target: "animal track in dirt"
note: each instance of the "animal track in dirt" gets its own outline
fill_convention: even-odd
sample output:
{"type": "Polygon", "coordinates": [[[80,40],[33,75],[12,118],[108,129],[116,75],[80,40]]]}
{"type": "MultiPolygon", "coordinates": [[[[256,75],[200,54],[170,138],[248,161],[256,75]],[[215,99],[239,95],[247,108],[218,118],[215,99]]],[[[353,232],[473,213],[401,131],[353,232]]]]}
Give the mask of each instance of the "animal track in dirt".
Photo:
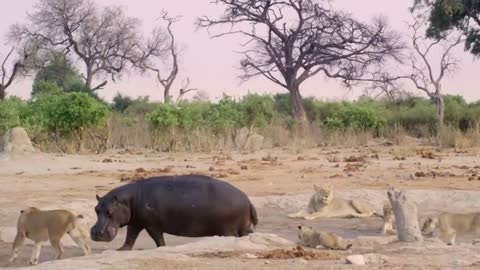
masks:
{"type": "Polygon", "coordinates": [[[341,255],[330,251],[322,250],[310,249],[306,249],[301,246],[296,247],[291,249],[278,249],[270,251],[256,253],[256,256],[263,259],[287,259],[302,258],[306,260],[336,260],[341,258],[341,255]]]}
{"type": "Polygon", "coordinates": [[[367,156],[365,155],[361,155],[363,156],[351,156],[344,158],[344,161],[347,162],[366,162],[367,156]]]}
{"type": "Polygon", "coordinates": [[[366,168],[367,167],[363,164],[359,163],[347,163],[344,169],[345,172],[357,172],[364,171],[366,168]]]}
{"type": "Polygon", "coordinates": [[[169,174],[173,172],[173,166],[168,166],[162,169],[155,169],[147,170],[141,167],[136,169],[132,172],[125,173],[120,176],[120,180],[121,182],[130,181],[142,180],[146,178],[154,176],[158,176],[160,174],[169,174]]]}
{"type": "Polygon", "coordinates": [[[214,258],[230,258],[234,257],[239,258],[266,259],[275,259],[280,260],[301,258],[307,260],[337,260],[342,258],[341,252],[334,252],[326,250],[322,250],[314,249],[309,248],[307,249],[301,246],[296,246],[295,248],[289,249],[278,249],[267,251],[257,252],[253,254],[245,252],[237,251],[226,251],[203,253],[194,255],[193,257],[214,258]]]}

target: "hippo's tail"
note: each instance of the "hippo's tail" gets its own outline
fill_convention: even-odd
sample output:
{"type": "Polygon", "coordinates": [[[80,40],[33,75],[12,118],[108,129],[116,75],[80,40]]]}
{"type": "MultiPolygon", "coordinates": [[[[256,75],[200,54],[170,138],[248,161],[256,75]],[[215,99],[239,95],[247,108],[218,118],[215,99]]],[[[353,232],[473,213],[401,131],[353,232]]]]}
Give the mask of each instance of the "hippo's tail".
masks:
{"type": "Polygon", "coordinates": [[[251,221],[253,225],[253,228],[255,228],[255,227],[258,223],[258,219],[256,210],[253,204],[250,201],[250,215],[251,221]]]}

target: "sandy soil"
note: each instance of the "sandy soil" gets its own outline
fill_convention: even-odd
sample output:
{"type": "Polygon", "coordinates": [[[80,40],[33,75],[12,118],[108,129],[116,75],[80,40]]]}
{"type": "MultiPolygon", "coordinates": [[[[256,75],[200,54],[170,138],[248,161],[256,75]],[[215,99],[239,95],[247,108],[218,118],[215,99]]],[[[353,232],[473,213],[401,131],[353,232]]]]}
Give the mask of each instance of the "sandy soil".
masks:
{"type": "MultiPolygon", "coordinates": [[[[342,258],[350,254],[378,253],[388,256],[388,262],[369,265],[367,269],[480,269],[480,245],[472,245],[472,236],[459,237],[459,245],[451,247],[435,241],[417,246],[409,246],[391,242],[391,238],[379,236],[378,231],[381,225],[380,218],[350,219],[325,219],[309,221],[287,219],[284,215],[304,207],[311,193],[313,184],[332,184],[340,197],[361,197],[375,202],[380,210],[382,200],[386,200],[385,189],[390,186],[408,189],[411,198],[418,203],[421,218],[443,210],[462,211],[480,210],[480,163],[477,164],[477,148],[458,151],[442,149],[432,149],[414,145],[403,147],[376,145],[354,148],[319,148],[300,151],[289,149],[278,149],[254,153],[240,153],[236,152],[200,154],[182,153],[115,152],[99,155],[73,155],[33,154],[29,156],[0,156],[0,185],[2,193],[0,200],[0,267],[27,267],[32,246],[28,245],[22,249],[21,256],[13,265],[8,263],[11,245],[15,232],[15,224],[20,208],[31,205],[47,209],[63,207],[84,214],[88,225],[95,223],[94,207],[96,193],[102,195],[128,180],[152,175],[201,173],[211,175],[230,182],[247,193],[252,199],[258,210],[260,221],[257,233],[273,233],[287,240],[296,241],[296,225],[305,224],[320,229],[335,232],[358,243],[351,251],[336,254],[342,258]],[[345,161],[353,155],[354,162],[345,161]]],[[[150,253],[156,250],[153,242],[144,231],[140,237],[130,258],[121,260],[126,254],[112,251],[123,243],[125,233],[123,229],[112,243],[91,243],[95,255],[83,257],[80,250],[64,237],[65,259],[57,262],[52,262],[55,253],[47,243],[42,251],[41,264],[36,267],[74,264],[76,269],[117,269],[120,261],[121,268],[149,269],[157,264],[160,257],[164,269],[184,268],[189,269],[308,269],[319,267],[326,269],[342,269],[350,268],[342,259],[328,260],[308,260],[304,258],[278,259],[247,258],[248,250],[242,250],[231,256],[194,256],[188,252],[170,254],[168,250],[150,253]],[[109,264],[110,257],[115,258],[113,266],[109,264]],[[88,263],[98,263],[92,268],[88,263]]],[[[185,238],[166,235],[167,247],[207,240],[200,238],[185,238]]]]}

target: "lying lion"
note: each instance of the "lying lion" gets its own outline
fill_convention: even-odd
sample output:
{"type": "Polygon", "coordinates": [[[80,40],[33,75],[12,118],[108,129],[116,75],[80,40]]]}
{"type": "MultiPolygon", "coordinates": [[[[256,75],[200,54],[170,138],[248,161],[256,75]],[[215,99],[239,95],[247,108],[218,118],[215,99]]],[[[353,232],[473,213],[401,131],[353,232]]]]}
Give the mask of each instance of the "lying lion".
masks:
{"type": "Polygon", "coordinates": [[[472,213],[455,213],[443,212],[437,217],[430,217],[426,219],[423,225],[422,229],[422,233],[426,235],[433,235],[438,228],[440,231],[440,236],[446,241],[448,245],[454,245],[457,233],[473,233],[477,235],[475,236],[480,236],[480,212],[472,213]]]}
{"type": "Polygon", "coordinates": [[[62,258],[63,250],[60,241],[63,236],[67,233],[83,251],[85,255],[90,254],[90,248],[87,244],[88,233],[86,229],[78,222],[84,216],[80,215],[76,216],[71,212],[66,210],[53,210],[43,211],[34,207],[29,207],[21,211],[17,224],[17,233],[13,244],[10,262],[14,262],[18,255],[18,248],[24,244],[25,237],[35,242],[34,248],[32,252],[30,263],[32,265],[38,264],[42,242],[50,241],[56,252],[56,259],[62,258]]]}
{"type": "Polygon", "coordinates": [[[327,232],[317,231],[310,227],[298,226],[299,232],[298,231],[299,244],[308,247],[314,248],[318,248],[321,246],[327,249],[338,250],[345,250],[349,249],[352,245],[345,242],[343,238],[333,233],[327,232]]]}
{"type": "Polygon", "coordinates": [[[314,185],[315,194],[310,199],[307,209],[303,209],[296,213],[289,214],[288,217],[293,218],[303,218],[307,220],[312,220],[320,217],[331,218],[337,217],[338,218],[347,218],[364,217],[377,216],[381,217],[382,215],[375,213],[372,205],[365,201],[360,199],[348,200],[334,197],[332,187],[319,187],[314,185]]]}

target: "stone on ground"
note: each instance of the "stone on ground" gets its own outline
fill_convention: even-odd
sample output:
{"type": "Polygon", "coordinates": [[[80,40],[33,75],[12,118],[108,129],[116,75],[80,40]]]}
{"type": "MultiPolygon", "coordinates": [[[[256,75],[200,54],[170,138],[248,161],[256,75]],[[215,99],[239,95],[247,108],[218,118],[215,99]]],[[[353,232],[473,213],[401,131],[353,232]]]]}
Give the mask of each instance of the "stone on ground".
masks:
{"type": "Polygon", "coordinates": [[[27,133],[24,128],[17,127],[9,130],[3,135],[2,141],[0,144],[0,152],[8,154],[19,154],[36,152],[27,133]]]}
{"type": "Polygon", "coordinates": [[[357,265],[366,265],[364,256],[360,255],[351,255],[347,257],[346,256],[346,261],[348,264],[357,265]]]}

